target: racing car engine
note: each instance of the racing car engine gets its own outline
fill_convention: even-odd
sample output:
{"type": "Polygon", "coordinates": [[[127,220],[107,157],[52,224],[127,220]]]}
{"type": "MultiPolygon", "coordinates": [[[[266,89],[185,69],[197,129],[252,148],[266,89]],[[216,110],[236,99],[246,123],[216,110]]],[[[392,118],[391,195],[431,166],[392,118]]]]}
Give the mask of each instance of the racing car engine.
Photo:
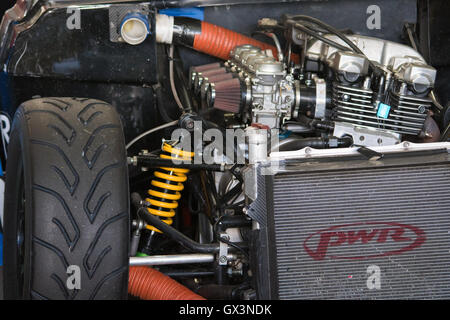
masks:
{"type": "MultiPolygon", "coordinates": [[[[274,58],[271,50],[264,50],[252,45],[241,45],[232,50],[229,60],[222,64],[209,64],[191,68],[190,77],[195,94],[201,99],[202,106],[216,109],[239,116],[240,121],[260,124],[272,128],[283,129],[298,133],[310,132],[316,130],[324,130],[334,137],[352,137],[354,144],[369,146],[395,145],[407,137],[416,140],[431,139],[436,141],[440,135],[432,130],[437,126],[432,119],[430,92],[433,88],[436,76],[436,70],[427,64],[418,53],[408,46],[375,38],[354,35],[348,38],[363,52],[359,53],[350,50],[338,49],[318,40],[310,41],[302,40],[306,46],[303,66],[283,58],[282,54],[274,58]]],[[[326,38],[339,43],[339,39],[331,34],[326,38]]],[[[298,34],[294,38],[299,39],[298,34]]]]}

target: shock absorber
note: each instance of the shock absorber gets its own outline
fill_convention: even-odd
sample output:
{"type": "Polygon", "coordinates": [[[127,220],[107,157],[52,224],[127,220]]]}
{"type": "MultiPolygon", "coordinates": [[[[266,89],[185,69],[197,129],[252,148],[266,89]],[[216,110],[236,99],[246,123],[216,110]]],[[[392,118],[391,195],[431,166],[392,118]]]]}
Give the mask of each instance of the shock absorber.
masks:
{"type": "MultiPolygon", "coordinates": [[[[178,206],[178,201],[181,197],[181,192],[184,188],[183,184],[187,179],[187,174],[190,169],[177,168],[161,167],[154,172],[154,178],[151,182],[151,187],[148,191],[149,196],[145,201],[149,204],[147,209],[149,214],[157,216],[168,225],[172,225],[175,211],[178,206]]],[[[177,160],[191,160],[194,156],[193,152],[184,151],[164,141],[162,148],[162,152],[159,158],[177,160]]],[[[161,231],[151,225],[147,225],[146,228],[157,233],[161,233],[161,231]]]]}

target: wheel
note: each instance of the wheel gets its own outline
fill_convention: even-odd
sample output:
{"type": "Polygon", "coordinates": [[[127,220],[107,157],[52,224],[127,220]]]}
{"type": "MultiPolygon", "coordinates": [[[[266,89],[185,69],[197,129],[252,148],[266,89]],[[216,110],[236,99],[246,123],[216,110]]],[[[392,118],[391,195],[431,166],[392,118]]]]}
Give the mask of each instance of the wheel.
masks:
{"type": "Polygon", "coordinates": [[[18,109],[15,116],[8,149],[6,176],[4,218],[4,299],[123,299],[127,297],[129,236],[129,192],[124,135],[119,117],[112,106],[99,100],[71,98],[41,98],[25,102],[18,109]]]}

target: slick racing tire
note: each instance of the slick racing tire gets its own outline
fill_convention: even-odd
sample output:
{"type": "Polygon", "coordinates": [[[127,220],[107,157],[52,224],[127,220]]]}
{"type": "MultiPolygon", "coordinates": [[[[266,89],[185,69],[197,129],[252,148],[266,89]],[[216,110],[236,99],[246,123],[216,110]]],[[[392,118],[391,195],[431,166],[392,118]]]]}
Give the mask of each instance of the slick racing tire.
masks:
{"type": "Polygon", "coordinates": [[[112,106],[99,100],[74,98],[40,98],[24,102],[16,112],[10,137],[6,174],[4,217],[4,299],[123,299],[127,298],[129,235],[129,191],[125,144],[122,126],[118,114],[112,106]]]}

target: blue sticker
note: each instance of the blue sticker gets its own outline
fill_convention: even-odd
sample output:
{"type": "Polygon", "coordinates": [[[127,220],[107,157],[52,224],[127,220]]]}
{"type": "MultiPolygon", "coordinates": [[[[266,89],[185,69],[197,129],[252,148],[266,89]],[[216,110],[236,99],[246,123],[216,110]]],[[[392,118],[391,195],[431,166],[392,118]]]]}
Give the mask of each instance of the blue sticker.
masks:
{"type": "Polygon", "coordinates": [[[204,8],[197,8],[194,7],[190,8],[172,8],[159,10],[159,13],[171,16],[178,17],[185,17],[192,18],[203,21],[204,19],[204,8]]]}
{"type": "Polygon", "coordinates": [[[377,116],[377,117],[387,119],[389,115],[391,107],[392,106],[383,103],[379,103],[378,107],[377,116]]]}
{"type": "Polygon", "coordinates": [[[279,134],[279,139],[282,140],[288,138],[290,136],[292,132],[288,130],[285,131],[279,134]]]}

